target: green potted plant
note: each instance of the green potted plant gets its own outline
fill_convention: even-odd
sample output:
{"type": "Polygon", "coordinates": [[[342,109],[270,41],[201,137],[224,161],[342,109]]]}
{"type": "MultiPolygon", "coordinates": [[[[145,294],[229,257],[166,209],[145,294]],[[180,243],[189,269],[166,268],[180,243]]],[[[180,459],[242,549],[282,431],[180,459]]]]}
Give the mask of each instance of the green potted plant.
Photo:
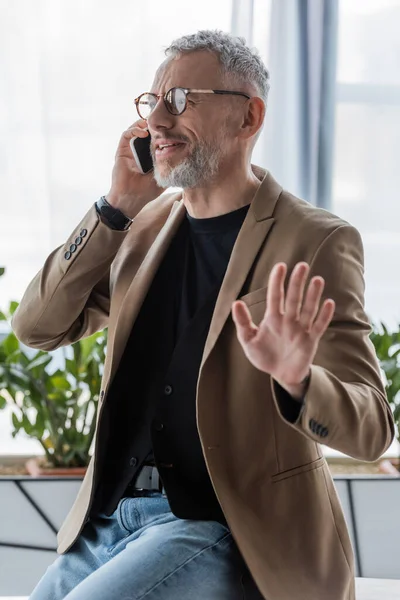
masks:
{"type": "MultiPolygon", "coordinates": [[[[102,331],[75,343],[69,347],[60,349],[56,353],[30,349],[21,344],[12,331],[0,343],[0,409],[10,405],[13,430],[12,437],[23,432],[29,437],[37,440],[44,451],[44,458],[30,459],[26,465],[28,472],[35,476],[52,474],[83,475],[90,459],[90,450],[95,430],[97,409],[107,340],[106,332],[102,331]]],[[[0,313],[0,321],[9,321],[17,306],[18,302],[11,302],[6,313],[0,313]]]]}
{"type": "MultiPolygon", "coordinates": [[[[381,322],[379,325],[374,325],[371,335],[371,339],[374,345],[376,352],[384,378],[387,397],[392,409],[396,428],[396,437],[400,444],[400,339],[400,329],[390,332],[385,324],[381,322]]],[[[380,466],[380,471],[384,473],[400,476],[400,457],[394,459],[381,461],[380,466]]]]}

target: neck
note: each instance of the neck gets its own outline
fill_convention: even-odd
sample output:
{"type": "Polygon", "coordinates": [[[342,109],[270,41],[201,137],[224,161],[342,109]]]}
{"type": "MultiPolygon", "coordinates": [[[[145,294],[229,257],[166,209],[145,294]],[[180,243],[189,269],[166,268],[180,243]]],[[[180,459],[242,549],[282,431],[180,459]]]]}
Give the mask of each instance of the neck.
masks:
{"type": "Polygon", "coordinates": [[[251,202],[260,184],[260,180],[256,177],[251,168],[251,165],[246,165],[241,168],[235,168],[231,165],[226,169],[221,169],[218,174],[216,179],[208,184],[194,188],[184,190],[183,197],[183,202],[190,216],[197,218],[209,218],[222,215],[231,212],[244,206],[251,202]]]}

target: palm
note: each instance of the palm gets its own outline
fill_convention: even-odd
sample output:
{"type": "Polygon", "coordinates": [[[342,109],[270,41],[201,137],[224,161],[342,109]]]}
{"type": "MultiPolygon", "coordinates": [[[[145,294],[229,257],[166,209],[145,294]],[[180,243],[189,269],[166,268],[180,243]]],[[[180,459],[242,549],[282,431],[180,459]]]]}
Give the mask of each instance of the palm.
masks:
{"type": "Polygon", "coordinates": [[[280,380],[289,373],[293,381],[302,381],[307,374],[309,365],[312,361],[315,355],[317,347],[315,340],[299,331],[294,334],[282,323],[277,324],[265,316],[255,336],[243,347],[246,356],[255,367],[265,372],[272,374],[276,380],[280,380]]]}
{"type": "Polygon", "coordinates": [[[286,275],[286,265],[280,264],[276,265],[270,275],[265,315],[258,327],[252,322],[247,306],[242,302],[236,302],[233,307],[233,317],[236,325],[238,338],[249,361],[257,368],[269,374],[277,381],[289,386],[299,384],[307,375],[317,350],[319,341],[331,321],[334,309],[334,301],[327,300],[320,306],[324,282],[322,278],[316,277],[312,279],[305,295],[305,286],[309,268],[305,263],[301,263],[294,268],[290,279],[286,296],[284,292],[284,283],[286,275]]]}

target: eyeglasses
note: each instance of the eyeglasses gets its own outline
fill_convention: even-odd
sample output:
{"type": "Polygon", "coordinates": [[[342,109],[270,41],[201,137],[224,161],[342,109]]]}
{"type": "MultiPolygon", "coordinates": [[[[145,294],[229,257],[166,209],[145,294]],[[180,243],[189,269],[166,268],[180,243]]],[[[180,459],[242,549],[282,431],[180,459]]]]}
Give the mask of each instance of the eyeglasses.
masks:
{"type": "Polygon", "coordinates": [[[242,96],[248,99],[252,98],[248,95],[242,92],[223,90],[213,90],[209,89],[205,90],[197,89],[190,89],[178,87],[173,87],[164,94],[144,93],[134,100],[138,114],[142,119],[147,120],[157,105],[159,98],[163,98],[166,107],[169,112],[174,115],[180,115],[187,109],[187,97],[189,93],[215,94],[220,95],[233,95],[242,96]]]}

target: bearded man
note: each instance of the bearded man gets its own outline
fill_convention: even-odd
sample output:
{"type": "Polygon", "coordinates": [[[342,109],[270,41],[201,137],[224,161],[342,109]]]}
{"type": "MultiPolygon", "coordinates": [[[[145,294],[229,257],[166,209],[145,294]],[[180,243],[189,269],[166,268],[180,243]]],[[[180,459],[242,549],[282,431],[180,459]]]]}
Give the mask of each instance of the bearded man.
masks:
{"type": "Polygon", "coordinates": [[[268,71],[256,53],[240,39],[221,32],[202,31],[176,40],[166,52],[167,58],[157,71],[151,90],[135,99],[140,119],[123,133],[117,149],[110,191],[88,211],[65,244],[54,251],[28,288],[12,323],[19,338],[30,346],[50,351],[108,327],[108,346],[99,404],[94,451],[79,494],[58,535],[58,556],[31,594],[31,600],[243,600],[354,600],[354,567],[352,550],[342,511],[320,443],[362,460],[375,461],[393,441],[393,422],[370,337],[370,327],[364,309],[363,253],[360,235],[350,224],[284,191],[268,172],[251,164],[252,151],[263,124],[269,84],[268,71]],[[143,175],[133,157],[130,140],[150,136],[154,170],[143,175]],[[179,193],[161,194],[170,186],[183,188],[179,193]]]}

